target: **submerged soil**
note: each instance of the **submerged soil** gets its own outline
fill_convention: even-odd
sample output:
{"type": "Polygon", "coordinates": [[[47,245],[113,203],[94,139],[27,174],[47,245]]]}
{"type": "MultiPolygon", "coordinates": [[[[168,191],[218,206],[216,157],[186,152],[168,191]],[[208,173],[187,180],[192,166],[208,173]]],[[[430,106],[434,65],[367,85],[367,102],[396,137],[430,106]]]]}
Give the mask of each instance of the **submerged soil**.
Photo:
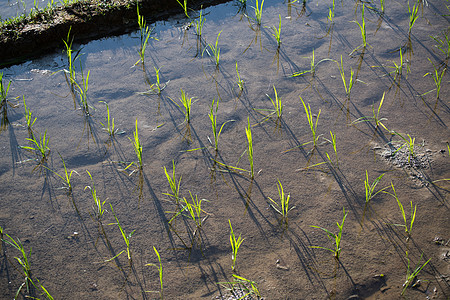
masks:
{"type": "MultiPolygon", "coordinates": [[[[1,70],[5,82],[12,81],[8,96],[11,106],[3,105],[0,162],[0,225],[6,234],[21,241],[29,255],[33,278],[45,287],[55,299],[156,299],[160,288],[157,268],[158,260],[153,247],[160,253],[163,272],[163,291],[165,299],[232,299],[229,282],[234,280],[231,265],[230,227],[244,239],[238,252],[235,273],[256,283],[263,299],[446,299],[450,298],[449,139],[448,73],[444,74],[439,99],[434,92],[422,95],[435,88],[432,77],[423,75],[434,70],[428,58],[443,70],[448,62],[429,35],[441,36],[449,28],[444,1],[433,0],[419,9],[421,14],[408,35],[408,4],[404,1],[386,3],[384,15],[365,7],[368,46],[351,53],[361,42],[359,27],[351,21],[361,21],[361,2],[336,3],[334,23],[327,22],[329,3],[310,1],[303,7],[300,3],[265,1],[261,27],[256,25],[243,14],[253,15],[253,9],[226,4],[204,10],[205,24],[200,38],[182,15],[155,24],[155,40],[150,41],[143,64],[138,62],[139,38],[137,32],[73,46],[81,51],[76,66],[78,82],[89,72],[89,115],[80,108],[79,98],[73,99],[62,69],[67,69],[67,59],[56,53],[1,70]],[[39,167],[35,153],[19,147],[29,145],[22,96],[37,119],[33,127],[34,136],[46,133],[51,151],[45,168],[39,167]],[[192,203],[191,195],[201,200],[201,229],[197,230],[193,220],[177,212],[180,208],[172,196],[163,166],[171,176],[174,162],[181,195],[192,203]],[[286,227],[268,198],[278,201],[278,179],[291,200],[286,227]],[[336,234],[344,216],[346,212],[339,261],[328,250],[313,247],[334,248],[321,226],[336,234]],[[213,99],[219,101],[217,124],[223,126],[217,153],[210,145],[214,142],[209,115],[213,99]],[[248,122],[253,135],[254,179],[244,170],[224,168],[223,164],[249,170],[247,134],[248,122]],[[391,183],[409,221],[411,204],[417,209],[410,237],[400,225],[404,223],[391,183]],[[137,160],[132,141],[137,126],[143,152],[143,171],[129,163],[137,160]],[[399,62],[401,48],[411,70],[395,80],[390,67],[399,62]],[[392,132],[415,138],[414,158],[421,163],[410,165],[408,147],[396,151],[405,141],[392,132]],[[53,173],[65,174],[60,154],[69,170],[77,170],[72,175],[73,192],[69,196],[61,179],[53,173]],[[385,189],[366,203],[364,184],[367,172],[370,184],[384,173],[374,191],[385,189]],[[266,118],[275,96],[274,86],[283,106],[281,119],[266,118]],[[190,123],[184,119],[180,88],[193,98],[190,123]],[[355,83],[348,98],[336,62],[342,60],[347,84],[352,69],[355,83]],[[379,117],[384,126],[375,127],[375,121],[354,122],[377,109],[385,92],[379,117]],[[118,132],[112,139],[102,127],[107,122],[105,105],[106,101],[118,132]],[[408,271],[430,260],[401,296],[408,271]],[[99,225],[91,192],[94,185],[105,210],[99,225]],[[310,109],[318,138],[315,148],[310,142],[313,138],[301,98],[310,109]],[[127,259],[126,246],[113,212],[130,238],[132,263],[127,259]],[[158,96],[151,90],[157,79],[154,68],[159,69],[159,81],[167,85],[158,96]],[[278,24],[281,16],[281,45],[278,49],[271,27],[278,24]],[[218,67],[210,56],[219,34],[220,60],[218,67]],[[292,78],[292,73],[310,69],[312,54],[315,58],[315,72],[292,78]],[[244,82],[244,91],[239,92],[235,63],[244,82]],[[330,130],[336,137],[337,160],[331,141],[330,130]]],[[[3,241],[0,274],[0,299],[13,298],[24,279],[16,259],[21,253],[3,241]]],[[[40,297],[41,289],[27,293],[24,288],[20,294],[40,297]]]]}

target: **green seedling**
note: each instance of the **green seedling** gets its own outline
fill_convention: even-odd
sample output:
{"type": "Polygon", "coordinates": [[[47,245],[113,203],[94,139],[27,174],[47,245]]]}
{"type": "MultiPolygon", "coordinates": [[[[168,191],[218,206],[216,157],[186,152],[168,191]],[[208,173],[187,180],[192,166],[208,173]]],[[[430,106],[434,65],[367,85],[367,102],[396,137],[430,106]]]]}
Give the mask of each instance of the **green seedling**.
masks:
{"type": "Polygon", "coordinates": [[[386,127],[382,122],[388,120],[385,118],[380,118],[379,116],[381,108],[382,105],[385,97],[385,92],[384,92],[378,108],[376,112],[373,105],[372,104],[372,109],[373,115],[370,117],[366,116],[359,118],[352,122],[352,124],[357,124],[357,123],[374,121],[375,123],[375,129],[378,129],[380,125],[381,126],[386,130],[389,131],[386,127]]]}
{"type": "Polygon", "coordinates": [[[299,96],[304,108],[307,118],[309,126],[313,136],[313,140],[302,144],[302,146],[311,143],[313,143],[314,147],[316,147],[318,139],[319,139],[320,135],[317,135],[317,128],[318,122],[320,115],[321,111],[319,108],[319,111],[317,115],[316,121],[314,124],[313,118],[313,114],[311,113],[311,109],[309,104],[309,102],[307,107],[306,105],[301,97],[302,96],[299,96]]]}
{"type": "Polygon", "coordinates": [[[384,192],[394,197],[396,200],[400,210],[403,218],[404,224],[392,224],[395,226],[403,227],[405,228],[405,232],[408,237],[408,241],[411,234],[412,228],[415,220],[416,214],[417,205],[416,204],[413,208],[413,204],[411,200],[410,202],[411,210],[409,223],[407,220],[406,214],[404,208],[397,195],[393,184],[391,182],[391,184],[393,192],[394,193],[384,192]]]}
{"type": "Polygon", "coordinates": [[[18,297],[23,287],[26,287],[27,293],[29,293],[30,289],[34,284],[32,280],[31,267],[29,261],[29,257],[31,254],[32,249],[30,246],[30,251],[27,253],[24,248],[23,245],[19,239],[15,240],[12,237],[5,233],[9,240],[2,240],[6,243],[10,245],[16,249],[21,253],[21,257],[14,257],[20,265],[22,269],[24,277],[24,281],[18,289],[14,298],[14,299],[18,299],[18,297]]]}
{"type": "Polygon", "coordinates": [[[440,95],[441,83],[443,76],[444,76],[447,69],[447,67],[443,68],[439,74],[439,67],[436,67],[432,61],[428,58],[428,59],[433,66],[434,70],[434,73],[427,73],[422,77],[425,77],[429,75],[431,75],[433,79],[436,86],[436,89],[434,89],[423,94],[422,95],[422,96],[427,94],[435,90],[436,90],[436,98],[439,99],[440,95]]]}
{"type": "Polygon", "coordinates": [[[181,110],[185,117],[184,123],[185,121],[188,125],[190,123],[190,119],[192,100],[195,98],[189,97],[188,97],[187,93],[185,93],[181,88],[181,98],[179,98],[179,102],[180,102],[182,106],[181,106],[176,102],[172,99],[170,98],[175,105],[181,110]]]}
{"type": "Polygon", "coordinates": [[[408,163],[410,163],[411,157],[414,158],[416,157],[414,146],[415,148],[415,138],[412,138],[408,133],[407,135],[408,139],[407,139],[402,135],[401,134],[394,131],[391,131],[391,133],[399,136],[404,142],[404,144],[399,147],[393,154],[397,153],[399,151],[405,146],[408,148],[409,155],[408,156],[408,163]]]}
{"type": "Polygon", "coordinates": [[[384,14],[385,0],[380,0],[380,6],[382,14],[384,14]]]}
{"type": "Polygon", "coordinates": [[[279,205],[276,201],[269,197],[267,198],[273,203],[270,203],[270,206],[278,213],[282,216],[281,220],[287,227],[288,223],[288,212],[295,208],[295,206],[289,208],[290,194],[285,195],[283,187],[280,181],[281,180],[278,180],[277,189],[278,189],[279,199],[279,205]]]}
{"type": "Polygon", "coordinates": [[[249,18],[255,21],[256,25],[261,25],[261,21],[262,17],[263,9],[264,0],[262,0],[261,5],[259,5],[259,0],[255,0],[255,7],[253,7],[255,15],[255,18],[249,18]]]}
{"type": "Polygon", "coordinates": [[[138,159],[138,167],[141,171],[143,169],[142,152],[142,146],[139,139],[138,128],[137,122],[138,123],[137,119],[136,118],[135,126],[135,130],[133,134],[133,139],[129,138],[132,142],[133,144],[133,148],[138,159]]]}
{"type": "Polygon", "coordinates": [[[314,48],[312,54],[310,64],[310,68],[309,70],[305,70],[293,73],[290,77],[294,77],[301,76],[305,75],[309,73],[313,78],[315,75],[316,69],[320,63],[327,61],[334,61],[331,59],[323,59],[316,63],[315,62],[315,55],[314,48]]]}
{"type": "Polygon", "coordinates": [[[325,153],[327,157],[329,162],[339,168],[339,164],[337,152],[336,135],[334,135],[330,130],[331,140],[328,140],[332,145],[335,155],[336,162],[334,164],[328,153],[326,151],[325,153]]]}
{"type": "Polygon", "coordinates": [[[279,15],[279,25],[277,29],[275,26],[272,26],[272,34],[275,38],[276,39],[278,48],[280,48],[281,44],[281,37],[280,39],[281,33],[281,15],[279,15]]]}
{"type": "Polygon", "coordinates": [[[6,85],[6,89],[3,81],[3,73],[0,73],[0,107],[2,107],[6,105],[7,101],[7,97],[11,83],[11,81],[6,85]]]}
{"type": "Polygon", "coordinates": [[[408,251],[406,251],[406,256],[408,264],[407,263],[407,268],[406,279],[403,285],[403,288],[401,293],[402,297],[406,291],[406,289],[410,286],[415,282],[416,278],[422,269],[430,262],[431,258],[429,259],[423,264],[421,262],[423,256],[423,252],[422,254],[419,260],[419,261],[413,271],[411,272],[410,260],[408,256],[408,251]]]}
{"type": "Polygon", "coordinates": [[[231,293],[234,298],[239,299],[253,299],[253,295],[258,299],[262,299],[258,286],[256,282],[237,275],[232,273],[234,280],[229,282],[219,282],[219,284],[223,286],[231,293]]]}
{"type": "Polygon", "coordinates": [[[73,170],[69,172],[67,168],[64,160],[62,156],[58,153],[62,161],[64,169],[64,174],[62,175],[51,169],[47,168],[49,170],[59,177],[60,178],[61,178],[66,186],[64,188],[68,190],[68,195],[72,194],[72,187],[71,178],[74,172],[78,175],[80,175],[74,170],[73,170]]]}
{"type": "Polygon", "coordinates": [[[244,82],[241,78],[238,70],[238,64],[236,61],[236,69],[237,77],[238,81],[237,82],[241,93],[243,91],[244,87],[244,82]]]}
{"type": "Polygon", "coordinates": [[[21,146],[21,148],[37,152],[41,158],[40,164],[42,164],[47,161],[48,156],[50,153],[50,149],[48,146],[48,142],[49,142],[46,136],[47,132],[46,130],[43,135],[39,134],[39,138],[37,140],[35,135],[31,136],[32,137],[25,139],[30,142],[30,146],[21,146]]]}
{"type": "Polygon", "coordinates": [[[88,103],[87,95],[88,87],[89,82],[90,70],[88,72],[86,77],[84,77],[83,71],[81,67],[81,63],[80,62],[81,74],[82,82],[80,86],[77,81],[73,81],[77,89],[77,93],[79,97],[80,104],[84,114],[88,117],[90,115],[89,110],[90,106],[88,103]]]}
{"type": "Polygon", "coordinates": [[[248,146],[247,153],[250,165],[250,171],[251,179],[255,178],[254,177],[254,173],[253,156],[253,150],[252,135],[250,122],[248,116],[248,124],[246,129],[246,133],[248,144],[248,146]]]}
{"type": "Polygon", "coordinates": [[[167,179],[172,192],[171,194],[169,193],[163,193],[163,194],[175,199],[176,203],[179,204],[181,198],[179,193],[181,182],[182,177],[181,175],[177,182],[175,171],[175,163],[172,159],[173,170],[172,171],[172,176],[168,173],[166,167],[164,166],[163,168],[165,175],[167,179]]]}
{"type": "Polygon", "coordinates": [[[98,197],[94,181],[89,171],[87,169],[86,171],[91,179],[92,183],[92,185],[90,186],[86,186],[84,190],[89,189],[91,192],[94,201],[93,212],[96,219],[101,225],[102,222],[102,217],[106,210],[104,209],[104,205],[106,201],[106,200],[102,202],[98,197]]]}
{"type": "Polygon", "coordinates": [[[330,23],[333,23],[333,21],[335,14],[335,0],[333,0],[332,3],[332,8],[329,8],[328,21],[326,22],[330,21],[330,23]]]}
{"type": "Polygon", "coordinates": [[[340,73],[344,86],[347,97],[350,98],[350,95],[352,88],[356,80],[356,76],[354,79],[354,72],[352,68],[351,68],[350,72],[350,76],[349,80],[348,85],[346,79],[344,69],[342,57],[342,54],[341,56],[341,62],[340,64],[337,62],[340,73]]]}
{"type": "Polygon", "coordinates": [[[264,122],[274,115],[276,115],[277,119],[277,121],[281,119],[282,114],[283,106],[281,102],[281,97],[278,97],[278,94],[276,89],[273,85],[275,99],[272,99],[267,93],[266,95],[271,101],[273,108],[274,109],[254,109],[260,112],[269,112],[269,114],[264,116],[266,117],[260,122],[257,124],[260,124],[264,122]]]}
{"type": "Polygon", "coordinates": [[[362,44],[353,50],[352,51],[349,55],[353,54],[355,52],[362,47],[364,50],[367,46],[366,33],[365,18],[364,16],[365,4],[363,4],[361,12],[361,16],[362,20],[360,24],[358,21],[359,20],[353,20],[352,22],[356,23],[359,26],[362,38],[362,44]]]}
{"type": "Polygon", "coordinates": [[[187,4],[187,0],[182,0],[184,1],[182,4],[180,0],[177,0],[177,1],[181,7],[182,7],[187,18],[190,18],[187,11],[188,9],[187,4]]]}
{"type": "Polygon", "coordinates": [[[334,248],[333,249],[320,246],[310,246],[311,248],[315,248],[327,250],[332,252],[337,260],[339,260],[339,258],[341,250],[341,241],[344,222],[348,213],[346,213],[344,208],[343,207],[343,212],[344,216],[340,225],[337,221],[336,223],[338,227],[339,231],[337,234],[333,233],[326,229],[318,226],[315,226],[311,225],[311,227],[320,229],[324,231],[327,235],[328,239],[334,244],[334,248]]]}
{"type": "Polygon", "coordinates": [[[130,234],[126,234],[125,230],[122,227],[118,219],[113,210],[113,207],[110,202],[111,213],[112,212],[114,217],[116,221],[116,223],[112,223],[108,225],[116,225],[118,226],[126,245],[126,250],[123,250],[118,254],[112,258],[106,261],[110,261],[116,258],[126,251],[128,260],[129,260],[130,264],[132,263],[132,254],[130,246],[130,240],[135,231],[134,229],[130,234]]]}
{"type": "Polygon", "coordinates": [[[199,37],[203,36],[202,35],[202,31],[205,20],[204,16],[203,18],[202,8],[200,11],[199,17],[195,20],[194,20],[196,32],[196,34],[199,37]]]}
{"type": "Polygon", "coordinates": [[[375,192],[375,189],[377,185],[381,180],[385,174],[385,173],[382,174],[375,179],[372,184],[369,183],[369,179],[368,172],[366,169],[366,177],[364,182],[365,192],[365,202],[368,203],[378,194],[388,188],[388,187],[383,188],[375,192]]]}
{"type": "Polygon", "coordinates": [[[24,115],[26,119],[27,128],[29,132],[32,132],[32,127],[37,119],[35,116],[34,120],[32,116],[32,111],[28,108],[25,101],[25,97],[23,95],[23,100],[24,108],[25,112],[24,115]]]}
{"type": "Polygon", "coordinates": [[[137,9],[138,25],[140,29],[140,48],[139,52],[140,58],[135,64],[136,65],[140,62],[144,63],[145,61],[145,53],[148,42],[150,38],[155,40],[159,40],[158,39],[152,36],[151,36],[153,32],[153,28],[150,27],[146,25],[146,22],[144,16],[140,15],[139,10],[139,5],[137,5],[137,9]]]}
{"type": "Polygon", "coordinates": [[[219,99],[216,103],[214,98],[213,100],[210,108],[210,112],[208,115],[210,119],[211,123],[214,140],[214,146],[213,144],[214,149],[217,153],[218,149],[218,144],[221,133],[225,125],[229,122],[235,121],[233,120],[229,120],[223,123],[219,130],[217,123],[217,115],[219,104],[219,99]]]}
{"type": "Polygon", "coordinates": [[[229,221],[230,231],[230,242],[232,250],[232,263],[231,267],[234,273],[236,270],[236,262],[238,251],[241,245],[244,240],[245,239],[241,238],[241,235],[236,239],[231,223],[230,219],[229,221]]]}
{"type": "Polygon", "coordinates": [[[70,36],[70,34],[72,27],[70,27],[65,41],[64,39],[63,42],[66,48],[65,53],[66,51],[66,55],[68,62],[68,70],[64,70],[64,73],[67,81],[72,90],[73,91],[74,91],[73,86],[76,81],[76,73],[74,65],[77,58],[79,54],[81,49],[76,52],[75,55],[73,54],[74,50],[72,48],[73,40],[74,38],[70,36]],[[67,73],[69,76],[69,78],[67,78],[67,73]]]}
{"type": "Polygon", "coordinates": [[[159,265],[158,265],[151,263],[145,265],[148,266],[156,267],[158,270],[160,285],[160,291],[145,291],[147,292],[156,293],[154,292],[159,293],[160,297],[161,300],[163,300],[163,268],[160,255],[155,247],[153,246],[154,251],[156,254],[158,259],[159,265]]]}
{"type": "Polygon", "coordinates": [[[117,132],[119,130],[115,128],[114,118],[111,118],[110,116],[110,112],[108,103],[104,101],[100,101],[100,102],[105,104],[106,106],[107,114],[105,118],[105,123],[100,122],[100,123],[105,131],[109,134],[110,137],[114,137],[114,136],[117,132]]]}
{"type": "Polygon", "coordinates": [[[418,13],[419,5],[421,0],[419,0],[413,5],[412,10],[408,1],[409,22],[409,25],[408,34],[410,34],[413,26],[418,17],[418,13]]]}
{"type": "Polygon", "coordinates": [[[220,55],[220,49],[218,46],[218,42],[220,35],[222,31],[220,31],[217,37],[215,45],[209,44],[208,42],[208,47],[209,47],[212,53],[212,56],[209,52],[207,48],[205,48],[203,52],[207,52],[209,56],[213,57],[217,68],[219,67],[220,55]]]}
{"type": "Polygon", "coordinates": [[[442,32],[443,36],[443,39],[437,36],[433,37],[434,36],[429,36],[438,44],[434,46],[439,49],[445,56],[445,60],[446,59],[450,58],[450,45],[449,32],[448,30],[442,32]]]}

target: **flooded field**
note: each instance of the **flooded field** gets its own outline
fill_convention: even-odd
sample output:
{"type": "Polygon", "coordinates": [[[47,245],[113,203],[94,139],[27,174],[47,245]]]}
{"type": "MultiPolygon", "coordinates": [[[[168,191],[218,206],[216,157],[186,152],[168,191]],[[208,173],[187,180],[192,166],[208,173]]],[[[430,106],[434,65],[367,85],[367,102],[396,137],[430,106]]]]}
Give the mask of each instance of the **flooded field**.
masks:
{"type": "Polygon", "coordinates": [[[450,108],[447,66],[450,57],[448,3],[442,0],[373,2],[347,1],[249,1],[233,1],[199,11],[189,9],[163,22],[148,22],[131,34],[98,40],[83,45],[72,43],[70,33],[57,52],[0,70],[2,77],[0,151],[0,213],[1,243],[0,299],[32,297],[62,299],[238,299],[247,294],[246,299],[446,299],[450,298],[449,141],[450,108]]]}

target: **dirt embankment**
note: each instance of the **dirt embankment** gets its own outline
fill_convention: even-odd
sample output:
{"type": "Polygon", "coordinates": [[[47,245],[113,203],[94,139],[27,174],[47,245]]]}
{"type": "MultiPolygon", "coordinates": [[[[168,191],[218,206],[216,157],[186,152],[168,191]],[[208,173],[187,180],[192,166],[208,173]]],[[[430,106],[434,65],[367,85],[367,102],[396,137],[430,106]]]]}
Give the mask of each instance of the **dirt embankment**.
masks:
{"type": "MultiPolygon", "coordinates": [[[[102,37],[126,33],[137,28],[137,22],[136,3],[140,4],[140,14],[145,16],[149,22],[163,19],[172,14],[184,12],[176,0],[146,0],[137,2],[132,0],[87,0],[74,3],[64,7],[57,7],[51,10],[43,10],[11,24],[0,25],[0,66],[17,63],[27,58],[39,55],[62,44],[62,40],[66,38],[68,31],[72,26],[71,33],[77,41],[85,41],[102,37]]],[[[188,2],[189,9],[204,7],[229,1],[230,0],[199,0],[188,2]]]]}

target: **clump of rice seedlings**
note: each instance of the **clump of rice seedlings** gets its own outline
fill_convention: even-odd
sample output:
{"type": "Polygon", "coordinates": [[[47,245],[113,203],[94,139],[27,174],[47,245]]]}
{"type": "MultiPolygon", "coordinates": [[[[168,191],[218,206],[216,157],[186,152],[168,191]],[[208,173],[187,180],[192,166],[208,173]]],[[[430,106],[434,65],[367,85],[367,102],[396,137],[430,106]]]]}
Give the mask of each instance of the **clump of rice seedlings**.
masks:
{"type": "Polygon", "coordinates": [[[429,36],[438,44],[434,46],[445,55],[445,59],[446,59],[450,58],[450,41],[448,33],[448,31],[442,31],[443,39],[437,36],[429,36]]]}
{"type": "Polygon", "coordinates": [[[280,48],[281,44],[281,15],[279,15],[279,24],[278,28],[274,26],[272,26],[272,34],[275,38],[276,39],[278,48],[280,48]]]}
{"type": "Polygon", "coordinates": [[[180,0],[176,0],[183,9],[185,14],[187,18],[190,18],[187,11],[188,9],[187,4],[187,0],[182,0],[184,1],[182,4],[180,0]]]}
{"type": "Polygon", "coordinates": [[[220,31],[217,37],[215,45],[213,45],[208,43],[208,47],[209,47],[212,53],[212,55],[211,55],[206,47],[204,51],[202,52],[207,52],[209,56],[213,57],[217,68],[219,67],[220,57],[220,47],[218,47],[218,42],[220,35],[222,31],[220,31]]]}
{"type": "Polygon", "coordinates": [[[413,286],[414,282],[416,282],[416,278],[422,269],[430,262],[431,258],[426,261],[426,262],[422,264],[421,261],[422,261],[423,253],[422,254],[419,260],[419,261],[415,267],[414,270],[411,270],[410,260],[408,256],[408,251],[406,251],[407,266],[406,279],[403,285],[403,288],[401,294],[403,296],[409,286],[413,286]]]}
{"type": "Polygon", "coordinates": [[[320,63],[327,61],[334,61],[331,59],[323,59],[316,63],[315,60],[315,55],[314,48],[312,54],[310,64],[310,69],[297,72],[295,72],[289,77],[293,77],[302,76],[310,73],[313,78],[315,75],[316,69],[320,63]]]}
{"type": "Polygon", "coordinates": [[[364,49],[367,47],[366,34],[365,18],[364,16],[365,4],[363,4],[361,12],[361,16],[362,20],[360,24],[358,21],[359,20],[353,20],[352,22],[356,23],[359,26],[362,38],[362,44],[355,48],[349,55],[353,54],[355,52],[362,47],[364,49]]]}
{"type": "Polygon", "coordinates": [[[102,201],[98,198],[96,189],[94,181],[89,171],[87,169],[86,171],[91,179],[92,183],[90,186],[86,186],[84,190],[89,189],[93,198],[94,202],[93,211],[93,215],[98,223],[102,226],[102,217],[106,210],[104,209],[104,205],[106,201],[102,201]]]}
{"type": "Polygon", "coordinates": [[[148,266],[156,267],[158,270],[160,285],[160,291],[147,291],[145,292],[154,293],[159,293],[160,299],[163,300],[163,268],[160,255],[156,248],[153,246],[154,251],[156,254],[158,259],[159,265],[158,265],[151,263],[145,265],[148,266]]]}
{"type": "Polygon", "coordinates": [[[270,205],[275,211],[281,215],[281,222],[285,224],[286,228],[288,224],[288,212],[295,208],[295,206],[289,208],[290,194],[285,195],[283,187],[280,181],[281,180],[278,180],[277,189],[278,189],[279,199],[279,205],[276,201],[269,197],[267,198],[273,203],[270,203],[270,205]]]}
{"type": "Polygon", "coordinates": [[[414,158],[416,157],[414,146],[415,148],[415,138],[412,138],[408,133],[407,135],[408,139],[401,134],[394,131],[391,131],[391,134],[392,133],[399,136],[404,142],[393,154],[397,153],[399,151],[404,147],[406,146],[408,149],[409,154],[408,157],[408,163],[410,163],[411,157],[414,158]]]}
{"type": "Polygon", "coordinates": [[[411,9],[409,1],[408,2],[409,21],[409,25],[408,34],[409,36],[411,34],[412,28],[414,24],[418,17],[418,14],[419,4],[421,0],[419,0],[413,5],[412,9],[411,9]]]}
{"type": "Polygon", "coordinates": [[[232,274],[234,280],[229,282],[219,282],[218,284],[222,285],[225,288],[230,292],[232,297],[236,299],[253,299],[254,296],[257,299],[262,299],[258,286],[256,282],[235,274],[232,274]]]}
{"type": "Polygon", "coordinates": [[[306,105],[301,97],[302,96],[299,96],[304,108],[307,118],[309,126],[313,136],[313,140],[302,144],[302,146],[311,143],[313,143],[314,148],[315,147],[317,146],[317,142],[319,138],[322,135],[317,135],[317,128],[318,122],[320,115],[321,111],[320,108],[316,118],[316,122],[314,124],[313,117],[314,117],[311,111],[310,105],[306,106],[306,105]]]}
{"type": "Polygon", "coordinates": [[[185,121],[188,125],[190,123],[190,119],[192,100],[195,98],[191,97],[188,97],[187,93],[185,93],[181,88],[181,98],[179,98],[179,103],[180,101],[181,105],[177,103],[177,102],[170,98],[175,105],[181,110],[185,117],[184,123],[185,121]]]}
{"type": "Polygon", "coordinates": [[[136,156],[138,160],[138,167],[141,171],[143,169],[142,152],[142,146],[139,139],[138,129],[137,120],[136,118],[135,126],[135,130],[133,134],[133,139],[129,138],[132,142],[133,144],[133,148],[135,152],[136,156]]]}
{"type": "Polygon", "coordinates": [[[382,105],[385,97],[385,93],[384,91],[382,98],[378,107],[377,111],[375,112],[374,106],[372,104],[372,110],[373,114],[371,117],[367,116],[366,116],[359,118],[352,122],[352,124],[357,124],[357,123],[374,121],[375,123],[375,130],[376,130],[381,126],[386,130],[390,132],[382,122],[388,120],[385,118],[383,118],[379,116],[381,108],[382,105]]]}
{"type": "Polygon", "coordinates": [[[251,178],[253,181],[254,177],[254,173],[253,156],[253,150],[252,135],[250,122],[248,116],[248,124],[246,130],[245,128],[248,144],[247,153],[250,165],[250,172],[251,178]]]}
{"type": "Polygon", "coordinates": [[[352,68],[351,68],[350,72],[350,76],[349,81],[347,86],[347,84],[344,69],[342,58],[342,54],[341,57],[341,62],[340,64],[337,62],[340,73],[344,86],[346,94],[348,99],[350,98],[350,94],[353,86],[356,80],[356,76],[354,79],[354,72],[352,68]]]}
{"type": "Polygon", "coordinates": [[[58,153],[62,161],[63,165],[64,171],[63,175],[62,175],[51,169],[47,168],[60,178],[62,179],[65,185],[63,188],[68,190],[68,195],[72,194],[72,187],[71,178],[74,172],[79,175],[75,170],[73,170],[69,172],[67,168],[64,160],[62,156],[58,153]]]}
{"type": "Polygon", "coordinates": [[[310,246],[310,248],[315,248],[327,250],[332,252],[337,260],[339,260],[339,258],[341,250],[341,241],[344,222],[348,213],[345,212],[345,208],[343,208],[343,213],[344,215],[341,224],[338,223],[340,222],[336,222],[337,225],[339,230],[337,234],[333,233],[330,231],[326,229],[319,226],[317,226],[311,225],[311,227],[320,229],[324,231],[327,235],[327,236],[331,243],[333,243],[334,247],[333,248],[329,248],[320,246],[310,246]]]}
{"type": "Polygon", "coordinates": [[[175,163],[173,159],[172,162],[173,167],[172,172],[172,176],[168,173],[166,167],[164,166],[163,168],[165,175],[167,179],[172,192],[173,193],[163,193],[163,194],[168,196],[171,198],[175,199],[175,200],[178,206],[179,203],[181,198],[179,193],[181,182],[182,176],[180,176],[178,180],[177,180],[175,172],[175,163]]]}
{"type": "Polygon", "coordinates": [[[28,253],[25,250],[23,245],[19,239],[15,240],[12,237],[5,233],[9,240],[2,240],[6,243],[10,245],[16,249],[21,253],[21,257],[15,257],[15,258],[21,267],[23,272],[24,278],[24,282],[20,286],[17,291],[14,299],[18,299],[18,297],[24,287],[26,287],[27,293],[30,293],[30,289],[34,288],[34,284],[32,280],[31,268],[29,260],[29,256],[31,255],[32,248],[28,253]]]}
{"type": "Polygon", "coordinates": [[[145,63],[145,54],[146,48],[148,44],[149,39],[151,38],[155,40],[159,40],[158,39],[152,36],[153,28],[150,27],[146,25],[146,22],[144,16],[140,15],[139,10],[139,5],[137,5],[137,10],[138,24],[140,31],[140,48],[139,52],[140,58],[135,64],[136,65],[140,62],[145,63]]]}
{"type": "Polygon", "coordinates": [[[20,148],[26,149],[28,150],[35,151],[40,157],[40,161],[38,165],[43,165],[47,160],[50,153],[50,148],[48,147],[48,143],[49,141],[46,136],[47,132],[46,130],[43,135],[39,134],[38,133],[39,138],[36,138],[36,135],[33,134],[32,137],[25,139],[29,141],[30,145],[31,146],[21,146],[20,148]]]}
{"type": "Polygon", "coordinates": [[[196,20],[194,20],[196,32],[196,35],[199,37],[203,36],[202,35],[202,31],[205,20],[204,16],[203,18],[202,8],[198,17],[196,20]]]}
{"type": "Polygon", "coordinates": [[[219,105],[219,101],[218,99],[216,103],[214,98],[213,100],[210,108],[210,112],[208,115],[211,122],[211,124],[214,140],[214,145],[210,142],[213,146],[215,151],[218,152],[218,144],[221,133],[225,125],[229,122],[235,121],[233,120],[229,120],[223,123],[219,130],[217,123],[217,114],[219,105]]]}
{"type": "Polygon", "coordinates": [[[32,127],[37,119],[35,116],[34,120],[32,116],[32,111],[28,108],[25,101],[25,97],[23,95],[23,99],[24,109],[25,111],[24,115],[26,119],[26,126],[30,134],[32,134],[32,127]]]}
{"type": "Polygon", "coordinates": [[[431,90],[423,94],[422,95],[422,96],[427,94],[435,90],[436,90],[436,97],[438,100],[440,96],[441,82],[443,77],[447,69],[447,67],[443,68],[439,73],[439,69],[441,68],[435,66],[433,62],[428,58],[428,59],[433,66],[434,70],[434,73],[427,73],[422,77],[425,77],[429,75],[431,75],[433,79],[436,86],[436,89],[431,90]]]}
{"type": "Polygon", "coordinates": [[[409,223],[407,220],[406,214],[404,208],[397,195],[393,184],[391,182],[391,186],[394,193],[384,192],[394,197],[396,200],[400,210],[403,218],[404,224],[392,224],[395,226],[403,227],[405,228],[405,232],[407,235],[407,241],[410,238],[413,225],[415,220],[416,214],[417,205],[416,204],[413,208],[413,204],[411,200],[410,202],[411,210],[409,219],[409,223]]]}
{"type": "Polygon", "coordinates": [[[114,118],[111,118],[110,116],[110,112],[108,103],[104,101],[100,101],[100,102],[105,104],[106,106],[107,114],[105,117],[105,121],[104,123],[100,122],[100,123],[105,131],[108,133],[112,139],[117,132],[119,130],[115,128],[114,118]]]}
{"type": "Polygon", "coordinates": [[[236,239],[231,223],[230,219],[229,221],[230,231],[230,242],[232,250],[232,263],[231,267],[234,273],[236,270],[236,263],[238,251],[241,245],[244,240],[241,236],[241,235],[236,239]]]}
{"type": "Polygon", "coordinates": [[[238,64],[236,61],[236,69],[237,77],[238,81],[237,79],[238,86],[240,90],[240,92],[241,94],[244,88],[244,82],[241,78],[238,70],[238,64]]]}
{"type": "Polygon", "coordinates": [[[381,180],[385,174],[385,173],[382,174],[375,179],[372,184],[369,183],[369,179],[368,172],[366,169],[366,177],[364,182],[365,192],[365,202],[368,203],[378,194],[388,188],[389,187],[385,187],[375,192],[375,189],[377,185],[381,180]]]}
{"type": "Polygon", "coordinates": [[[126,245],[126,250],[123,250],[115,256],[107,261],[108,262],[113,260],[119,256],[126,251],[128,260],[131,266],[132,262],[132,254],[130,246],[130,240],[135,231],[134,229],[130,234],[126,234],[126,232],[122,227],[118,219],[113,210],[113,207],[110,202],[111,213],[112,212],[114,217],[116,221],[116,223],[108,224],[111,225],[116,225],[118,226],[126,245]]]}

